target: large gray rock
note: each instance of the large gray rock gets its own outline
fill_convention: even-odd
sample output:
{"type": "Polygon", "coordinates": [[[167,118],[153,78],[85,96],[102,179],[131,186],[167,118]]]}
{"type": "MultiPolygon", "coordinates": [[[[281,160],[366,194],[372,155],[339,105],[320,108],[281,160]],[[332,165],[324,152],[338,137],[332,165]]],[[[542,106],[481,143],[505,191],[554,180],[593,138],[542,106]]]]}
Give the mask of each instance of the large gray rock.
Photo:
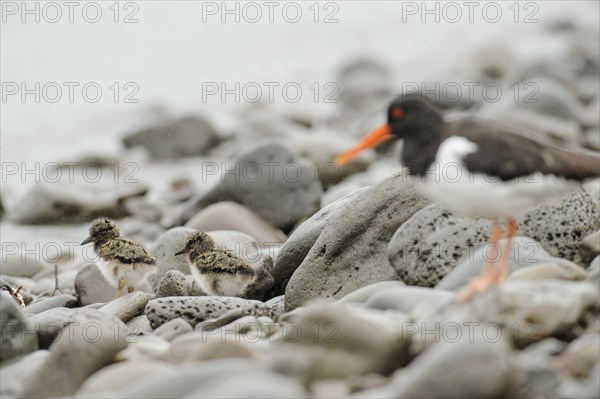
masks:
{"type": "Polygon", "coordinates": [[[314,378],[341,378],[372,373],[389,374],[409,361],[410,336],[403,334],[403,324],[409,321],[405,316],[345,305],[335,304],[310,306],[287,313],[280,320],[283,326],[269,359],[272,368],[281,372],[293,375],[309,381],[314,378]]]}
{"type": "Polygon", "coordinates": [[[126,148],[137,147],[142,147],[146,149],[152,158],[161,160],[168,159],[178,159],[182,157],[186,157],[204,155],[221,141],[220,137],[216,133],[211,125],[204,119],[193,116],[188,116],[163,125],[146,129],[130,134],[123,138],[123,142],[126,148]]]}
{"type": "Polygon", "coordinates": [[[285,234],[271,225],[251,210],[246,207],[234,202],[225,201],[208,206],[202,210],[187,222],[185,226],[191,228],[207,232],[223,230],[238,231],[247,234],[252,237],[262,246],[271,246],[283,243],[286,239],[285,234]]]}
{"type": "Polygon", "coordinates": [[[275,285],[275,291],[279,294],[283,294],[290,278],[306,257],[328,222],[338,211],[343,205],[351,201],[368,188],[364,188],[356,191],[334,202],[323,208],[302,224],[295,230],[282,247],[277,257],[273,270],[273,274],[275,285]]]}
{"type": "MultiPolygon", "coordinates": [[[[438,204],[432,204],[418,212],[395,232],[387,250],[389,259],[403,281],[410,285],[434,286],[464,258],[471,256],[475,250],[487,242],[491,228],[491,222],[487,220],[455,216],[438,204]]],[[[542,204],[533,209],[519,219],[519,234],[534,239],[551,255],[579,262],[578,250],[582,238],[595,231],[600,225],[600,209],[590,194],[582,190],[571,192],[559,205],[542,204]]]]}
{"type": "Polygon", "coordinates": [[[36,351],[21,357],[14,359],[3,364],[0,370],[2,382],[0,385],[0,394],[4,397],[15,397],[31,379],[41,365],[45,362],[48,355],[49,354],[47,350],[38,350],[36,351]]]}
{"type": "Polygon", "coordinates": [[[287,310],[293,309],[315,299],[339,298],[359,288],[380,281],[398,279],[385,254],[385,249],[397,228],[428,202],[416,192],[404,172],[400,172],[363,191],[351,200],[343,203],[337,207],[308,254],[290,279],[285,292],[287,310]]]}
{"type": "Polygon", "coordinates": [[[0,363],[12,358],[29,353],[38,349],[38,338],[32,323],[27,318],[16,301],[4,295],[0,295],[0,324],[1,334],[0,363]]]}
{"type": "Polygon", "coordinates": [[[84,306],[96,303],[104,303],[113,299],[116,293],[117,287],[107,280],[96,264],[87,264],[78,271],[75,277],[74,285],[75,291],[81,305],[84,306]]]}
{"type": "Polygon", "coordinates": [[[193,326],[207,319],[219,317],[232,310],[239,310],[247,314],[261,315],[271,316],[271,309],[262,302],[234,297],[200,296],[189,296],[187,297],[169,297],[153,299],[148,302],[145,313],[155,329],[156,328],[173,319],[180,317],[193,326]]]}
{"type": "Polygon", "coordinates": [[[108,320],[115,326],[123,326],[123,323],[117,318],[111,315],[106,314],[96,309],[88,308],[78,308],[74,309],[62,308],[54,308],[44,312],[31,316],[29,320],[37,334],[41,348],[48,348],[62,332],[64,327],[70,324],[93,325],[108,320]]]}
{"type": "Polygon", "coordinates": [[[513,381],[511,359],[512,355],[510,345],[504,340],[489,342],[480,337],[471,341],[466,338],[456,342],[441,342],[434,345],[418,357],[394,379],[389,389],[395,398],[430,398],[437,397],[460,398],[492,398],[509,397],[513,388],[513,381]],[[462,367],[456,367],[461,364],[468,365],[466,369],[462,367]]]}
{"type": "Polygon", "coordinates": [[[302,159],[282,145],[271,143],[267,143],[251,149],[233,161],[230,166],[232,173],[221,169],[220,179],[209,191],[191,199],[181,208],[181,213],[167,223],[172,226],[186,223],[202,208],[221,201],[231,201],[239,203],[254,211],[272,225],[287,231],[299,221],[314,214],[319,208],[322,189],[314,173],[302,159]]]}
{"type": "Polygon", "coordinates": [[[80,385],[93,373],[112,362],[116,354],[127,347],[127,335],[124,329],[120,329],[112,323],[112,318],[106,317],[94,323],[76,323],[66,326],[61,332],[60,337],[50,348],[50,353],[46,360],[40,367],[20,394],[18,398],[41,398],[70,396],[74,395],[80,385]]]}
{"type": "MultiPolygon", "coordinates": [[[[514,238],[510,248],[509,263],[508,261],[509,273],[529,267],[538,266],[545,264],[551,264],[556,266],[559,270],[563,269],[565,273],[576,267],[572,262],[552,256],[545,251],[541,244],[534,240],[527,237],[518,236],[514,238]]],[[[487,252],[489,248],[487,244],[473,252],[452,269],[436,286],[437,289],[452,290],[457,290],[468,284],[470,280],[476,277],[481,273],[488,258],[487,252]]],[[[538,270],[540,280],[543,276],[544,270],[538,270]]],[[[502,239],[499,244],[502,248],[507,239],[502,239]]],[[[533,279],[530,275],[529,279],[533,279]]]]}

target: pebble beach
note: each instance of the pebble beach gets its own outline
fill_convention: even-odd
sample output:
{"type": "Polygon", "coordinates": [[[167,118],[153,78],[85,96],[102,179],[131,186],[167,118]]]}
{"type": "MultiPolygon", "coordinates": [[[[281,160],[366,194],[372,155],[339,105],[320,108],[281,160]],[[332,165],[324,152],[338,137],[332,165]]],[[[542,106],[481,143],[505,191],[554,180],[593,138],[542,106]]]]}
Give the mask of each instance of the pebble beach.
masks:
{"type": "MultiPolygon", "coordinates": [[[[75,12],[75,22],[49,23],[40,2],[40,23],[21,22],[20,2],[3,3],[2,46],[2,164],[0,285],[7,287],[0,294],[0,398],[8,398],[558,398],[596,398],[600,396],[600,179],[591,179],[562,198],[525,209],[516,217],[520,230],[510,246],[508,279],[462,302],[456,296],[489,262],[491,220],[456,215],[419,193],[401,161],[401,142],[383,146],[341,166],[333,160],[384,119],[387,104],[400,93],[424,92],[448,120],[471,117],[497,121],[558,146],[597,155],[600,150],[600,22],[597,2],[547,1],[498,5],[504,17],[493,23],[476,9],[471,23],[463,3],[455,3],[463,18],[452,22],[453,11],[438,1],[440,21],[426,14],[419,2],[281,2],[281,10],[299,6],[298,22],[274,9],[273,21],[252,22],[257,8],[267,18],[266,5],[233,2],[239,15],[223,13],[221,2],[122,2],[118,13],[107,3],[100,6],[104,16],[95,25],[75,12]],[[117,285],[102,272],[103,263],[91,245],[80,246],[96,218],[112,219],[124,237],[142,245],[155,260],[153,272],[116,297],[117,285]],[[175,255],[195,231],[206,232],[219,249],[231,253],[253,268],[254,280],[237,296],[209,295],[194,275],[187,257],[175,255]],[[96,103],[80,88],[87,84],[103,93],[96,103]],[[66,82],[76,82],[73,101],[68,100],[66,82]],[[63,95],[52,103],[57,86],[63,95]]],[[[452,179],[457,170],[438,170],[441,179],[452,179]]]]}

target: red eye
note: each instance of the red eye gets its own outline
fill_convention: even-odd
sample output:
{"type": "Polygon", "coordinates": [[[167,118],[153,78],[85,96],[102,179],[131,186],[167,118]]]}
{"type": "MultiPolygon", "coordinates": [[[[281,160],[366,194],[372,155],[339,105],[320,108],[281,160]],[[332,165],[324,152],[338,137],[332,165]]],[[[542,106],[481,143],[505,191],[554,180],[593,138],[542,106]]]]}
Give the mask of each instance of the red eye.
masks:
{"type": "Polygon", "coordinates": [[[391,115],[393,119],[398,119],[404,116],[404,110],[400,107],[396,107],[391,110],[391,115]]]}

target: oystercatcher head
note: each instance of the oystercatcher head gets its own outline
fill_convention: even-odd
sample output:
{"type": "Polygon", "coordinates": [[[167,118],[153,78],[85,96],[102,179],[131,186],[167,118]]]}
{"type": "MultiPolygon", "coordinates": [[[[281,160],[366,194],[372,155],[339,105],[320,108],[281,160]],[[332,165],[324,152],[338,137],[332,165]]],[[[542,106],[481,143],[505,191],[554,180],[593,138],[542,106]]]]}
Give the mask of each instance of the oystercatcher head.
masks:
{"type": "Polygon", "coordinates": [[[412,98],[406,99],[402,98],[398,98],[389,105],[387,115],[387,123],[375,129],[358,142],[355,146],[342,154],[336,158],[336,163],[342,165],[347,163],[360,152],[369,148],[375,147],[388,140],[407,139],[408,143],[417,142],[422,145],[426,145],[428,140],[437,141],[435,137],[441,133],[444,122],[439,112],[433,107],[427,103],[421,100],[412,98]]]}
{"type": "MultiPolygon", "coordinates": [[[[494,220],[490,242],[492,251],[496,250],[503,233],[498,222],[499,217],[507,219],[507,238],[497,265],[487,263],[480,277],[474,280],[458,297],[462,301],[493,284],[502,281],[506,278],[511,241],[517,230],[517,225],[513,217],[531,207],[554,198],[562,196],[580,184],[583,180],[600,176],[600,157],[596,154],[565,149],[522,134],[512,129],[492,122],[466,118],[447,122],[433,106],[417,98],[400,98],[392,101],[388,108],[387,123],[367,135],[353,147],[336,158],[337,164],[345,164],[360,152],[391,139],[403,139],[402,160],[414,180],[416,189],[433,201],[440,203],[453,213],[468,216],[489,218],[494,220]]],[[[496,259],[493,253],[489,258],[496,259]]]]}

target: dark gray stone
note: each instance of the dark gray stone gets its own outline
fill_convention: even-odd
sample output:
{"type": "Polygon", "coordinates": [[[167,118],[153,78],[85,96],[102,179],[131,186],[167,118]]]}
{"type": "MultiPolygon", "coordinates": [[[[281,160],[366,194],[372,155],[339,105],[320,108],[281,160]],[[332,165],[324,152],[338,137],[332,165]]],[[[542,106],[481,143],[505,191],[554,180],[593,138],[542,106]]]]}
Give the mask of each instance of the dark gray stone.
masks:
{"type": "Polygon", "coordinates": [[[194,116],[188,116],[166,124],[146,129],[129,134],[123,138],[123,142],[126,148],[137,147],[141,147],[145,148],[153,159],[161,160],[204,155],[221,141],[220,137],[216,133],[211,125],[205,119],[194,116]]]}
{"type": "Polygon", "coordinates": [[[273,261],[271,257],[267,255],[262,255],[254,267],[256,276],[254,282],[247,286],[242,296],[242,298],[262,301],[266,301],[277,295],[274,292],[274,280],[272,275],[273,269],[273,261]]]}
{"type": "Polygon", "coordinates": [[[220,179],[212,189],[205,193],[191,199],[181,208],[181,213],[175,216],[174,220],[167,222],[170,226],[182,225],[192,218],[199,210],[211,204],[223,201],[231,201],[239,203],[252,210],[274,226],[286,231],[292,228],[294,224],[318,211],[322,192],[321,184],[315,178],[314,173],[297,154],[292,153],[285,147],[279,144],[267,143],[251,149],[232,161],[230,167],[239,173],[226,173],[222,171],[220,179]]]}
{"type": "Polygon", "coordinates": [[[34,186],[18,200],[8,216],[13,222],[32,225],[46,224],[85,223],[99,217],[107,217],[113,219],[120,219],[130,214],[123,202],[128,198],[145,195],[148,189],[144,184],[137,182],[123,182],[115,183],[114,179],[115,173],[128,173],[124,171],[117,171],[110,169],[98,169],[92,168],[87,171],[83,169],[76,169],[70,173],[64,172],[61,180],[54,182],[43,182],[34,186]],[[85,176],[97,172],[100,177],[98,181],[85,180],[85,176]],[[69,174],[78,177],[75,181],[68,179],[69,174]]]}

